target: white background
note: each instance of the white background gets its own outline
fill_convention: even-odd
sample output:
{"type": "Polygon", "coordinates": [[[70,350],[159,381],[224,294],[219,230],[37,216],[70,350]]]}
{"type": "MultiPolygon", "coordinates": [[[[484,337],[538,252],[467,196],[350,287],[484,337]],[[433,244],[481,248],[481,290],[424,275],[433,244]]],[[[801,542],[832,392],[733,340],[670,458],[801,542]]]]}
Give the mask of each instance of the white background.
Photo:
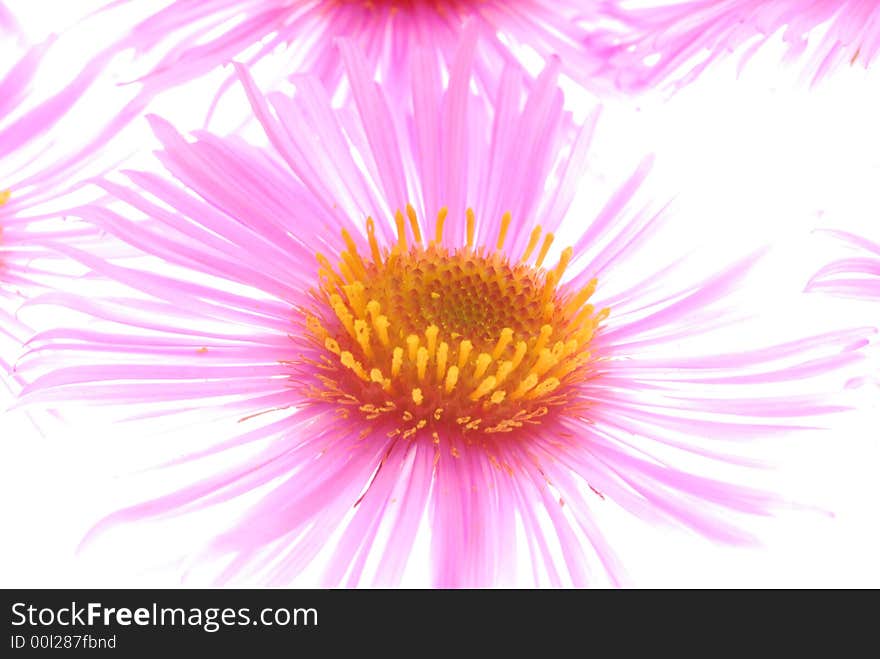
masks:
{"type": "MultiPolygon", "coordinates": [[[[811,90],[800,84],[798,68],[780,66],[781,45],[773,39],[738,77],[734,59],[722,62],[689,87],[675,95],[605,100],[586,189],[578,203],[587,210],[646,153],[656,153],[657,162],[646,194],[665,199],[676,196],[676,219],[692,236],[714,237],[719,261],[737,258],[746,246],[773,239],[780,245],[765,283],[750,290],[756,310],[766,306],[775,287],[801,288],[811,272],[842,253],[838,246],[810,232],[816,227],[845,228],[880,241],[880,69],[844,68],[811,90]]],[[[603,518],[633,582],[640,586],[880,586],[880,514],[880,410],[877,389],[866,388],[856,396],[864,410],[841,419],[833,431],[779,444],[785,461],[777,475],[780,487],[833,514],[794,512],[758,524],[765,545],[758,548],[725,548],[684,532],[650,528],[612,511],[603,518]]],[[[75,554],[77,544],[96,518],[141,495],[129,474],[151,451],[103,420],[99,412],[76,415],[73,427],[45,420],[46,436],[39,436],[19,411],[0,416],[0,552],[0,586],[173,586],[180,583],[180,565],[160,565],[169,549],[141,536],[138,549],[157,559],[149,565],[133,558],[136,548],[121,543],[98,553],[75,554]]],[[[65,27],[77,11],[94,3],[58,2],[8,2],[36,39],[65,27]]],[[[817,326],[879,324],[880,314],[875,304],[810,296],[817,326]]],[[[182,128],[198,126],[201,115],[187,97],[172,93],[161,99],[155,110],[182,128]]],[[[153,148],[154,144],[141,123],[126,138],[131,149],[153,148]]],[[[575,114],[584,114],[595,102],[588,94],[570,90],[568,101],[575,114]]],[[[414,559],[406,585],[422,585],[425,568],[423,552],[414,559]]],[[[683,233],[667,232],[657,251],[678,253],[683,233]]],[[[69,39],[69,53],[86,52],[88,40],[69,39]]],[[[779,325],[768,332],[784,335],[790,329],[779,325]]],[[[198,535],[210,527],[189,530],[198,535]]]]}

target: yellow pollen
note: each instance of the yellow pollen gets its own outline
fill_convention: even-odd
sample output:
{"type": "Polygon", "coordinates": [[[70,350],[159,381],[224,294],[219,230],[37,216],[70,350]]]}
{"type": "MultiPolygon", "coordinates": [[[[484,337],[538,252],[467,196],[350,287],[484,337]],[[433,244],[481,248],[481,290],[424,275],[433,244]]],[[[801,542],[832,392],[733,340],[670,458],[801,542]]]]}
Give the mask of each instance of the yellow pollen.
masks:
{"type": "Polygon", "coordinates": [[[0,191],[0,206],[5,205],[9,200],[11,196],[11,190],[8,189],[0,191]]]}
{"type": "Polygon", "coordinates": [[[366,218],[366,242],[370,249],[358,248],[362,237],[343,229],[342,246],[333,261],[317,253],[318,273],[313,309],[303,311],[302,323],[323,355],[315,361],[315,381],[301,383],[318,401],[335,405],[341,419],[360,413],[365,424],[360,437],[370,437],[372,426],[385,437],[438,443],[462,438],[457,451],[515,437],[524,424],[538,424],[549,414],[585,414],[588,408],[577,385],[596,373],[590,345],[610,311],[598,311],[588,302],[598,288],[594,278],[576,292],[558,288],[575,256],[571,246],[562,251],[554,268],[543,267],[554,238],[536,225],[520,258],[512,259],[503,251],[513,225],[510,212],[495,221],[498,230],[490,245],[478,245],[474,210],[466,209],[466,244],[455,247],[443,245],[447,208],[438,211],[434,228],[421,224],[411,203],[393,217],[394,244],[380,244],[374,219],[366,218]]]}

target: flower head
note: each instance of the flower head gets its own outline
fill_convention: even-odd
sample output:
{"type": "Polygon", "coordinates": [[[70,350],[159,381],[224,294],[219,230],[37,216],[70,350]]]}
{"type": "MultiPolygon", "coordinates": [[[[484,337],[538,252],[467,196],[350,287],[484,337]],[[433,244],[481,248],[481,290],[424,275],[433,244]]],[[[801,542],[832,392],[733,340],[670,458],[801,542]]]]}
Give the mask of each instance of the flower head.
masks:
{"type": "Polygon", "coordinates": [[[88,329],[55,330],[35,338],[20,367],[31,377],[23,401],[117,403],[136,415],[216,410],[231,416],[222,437],[187,459],[197,459],[266,441],[261,450],[220,473],[114,514],[97,527],[202,508],[261,491],[249,510],[208,543],[208,551],[227,560],[219,579],[288,583],[324,549],[329,553],[324,582],[398,584],[425,516],[429,519],[435,586],[498,585],[514,581],[518,527],[523,528],[537,583],[585,585],[594,579],[590,565],[619,578],[614,552],[596,523],[592,510],[610,500],[648,522],[675,522],[725,542],[750,539],[725,517],[728,513],[767,514],[778,501],[774,495],[675,467],[675,457],[711,464],[733,459],[729,441],[799,429],[840,408],[827,398],[840,384],[833,371],[859,360],[865,333],[855,329],[732,352],[715,342],[707,352],[681,350],[690,338],[711,339],[724,324],[723,300],[755,260],[751,257],[681,288],[669,286],[678,258],[660,272],[639,272],[640,254],[650,247],[665,217],[648,209],[632,210],[633,197],[648,169],[647,160],[580,232],[573,245],[561,247],[553,238],[569,211],[585,159],[595,116],[578,128],[564,109],[556,80],[558,61],[529,85],[513,65],[499,78],[492,107],[471,91],[474,41],[460,49],[445,84],[431,52],[414,55],[413,109],[394,114],[365,61],[350,42],[340,46],[358,112],[333,108],[328,90],[312,77],[296,78],[296,95],[262,95],[242,66],[238,73],[272,149],[202,132],[190,142],[163,119],[150,119],[163,148],[159,158],[178,183],[153,173],[128,171],[129,184],[104,181],[105,190],[143,217],[138,221],[97,204],[76,212],[143,253],[141,260],[116,262],[59,243],[57,250],[130,289],[127,295],[62,301],[94,318],[88,329]],[[628,285],[619,275],[638,270],[628,285]]]}
{"type": "MultiPolygon", "coordinates": [[[[55,39],[33,46],[23,46],[23,39],[2,41],[4,62],[10,62],[8,69],[0,69],[0,375],[4,389],[13,388],[9,378],[14,360],[30,331],[17,316],[17,309],[23,300],[48,286],[54,273],[49,264],[58,256],[42,248],[41,240],[61,240],[82,244],[83,239],[96,233],[94,228],[81,223],[77,226],[65,225],[50,206],[76,186],[78,176],[131,113],[112,118],[94,135],[78,126],[76,131],[59,130],[59,126],[92,86],[102,69],[103,61],[91,60],[68,81],[60,85],[43,79],[44,59],[55,45],[55,39]]],[[[0,35],[9,36],[15,23],[11,16],[0,7],[0,35]]]]}
{"type": "Polygon", "coordinates": [[[880,5],[874,1],[846,0],[816,0],[806,3],[795,0],[690,0],[683,2],[668,2],[649,7],[621,9],[618,17],[626,26],[623,37],[606,52],[612,67],[621,70],[618,81],[625,88],[640,90],[671,82],[682,86],[694,79],[715,60],[731,52],[738,52],[745,63],[773,34],[781,33],[791,59],[803,57],[805,74],[815,83],[838,65],[860,63],[868,67],[880,51],[880,5]]]}
{"type": "Polygon", "coordinates": [[[451,64],[457,42],[466,23],[470,22],[483,38],[476,66],[481,81],[486,82],[506,62],[514,58],[517,46],[526,44],[545,59],[553,55],[561,56],[566,73],[587,84],[599,63],[587,48],[588,37],[606,11],[607,2],[582,2],[575,0],[517,0],[372,0],[230,0],[197,3],[186,0],[175,0],[136,25],[113,49],[132,48],[144,54],[167,47],[167,51],[144,79],[150,89],[162,88],[195,78],[235,58],[254,64],[283,46],[286,50],[284,71],[314,72],[332,90],[342,78],[342,66],[336,54],[336,40],[344,37],[357,43],[366,54],[368,66],[386,81],[386,89],[408,86],[410,53],[419,48],[428,49],[440,62],[451,64]]]}

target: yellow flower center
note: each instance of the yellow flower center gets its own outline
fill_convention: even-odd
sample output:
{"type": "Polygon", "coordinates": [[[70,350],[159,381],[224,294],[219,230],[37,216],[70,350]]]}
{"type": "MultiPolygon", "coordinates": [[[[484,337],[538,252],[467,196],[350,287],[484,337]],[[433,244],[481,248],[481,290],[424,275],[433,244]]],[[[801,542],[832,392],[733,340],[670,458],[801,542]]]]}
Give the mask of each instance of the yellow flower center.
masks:
{"type": "Polygon", "coordinates": [[[608,316],[608,308],[597,312],[587,301],[597,286],[595,279],[580,291],[561,292],[558,285],[571,258],[573,249],[567,247],[552,270],[542,267],[554,237],[535,227],[523,255],[515,262],[502,251],[511,216],[506,213],[494,248],[474,247],[474,212],[467,212],[467,245],[453,251],[441,245],[446,209],[438,215],[435,238],[425,246],[415,211],[408,205],[406,214],[396,213],[398,242],[390,249],[380,249],[372,218],[366,219],[370,255],[361,255],[347,231],[342,234],[347,247],[335,269],[323,254],[318,254],[320,286],[314,292],[316,307],[305,315],[309,334],[325,353],[318,365],[319,383],[309,389],[313,399],[335,403],[344,417],[357,413],[368,423],[364,436],[377,424],[387,424],[389,437],[415,438],[425,432],[436,441],[449,432],[474,440],[533,424],[570,401],[572,386],[588,377],[591,369],[590,343],[599,324],[608,316]],[[413,240],[408,242],[407,223],[413,240]]]}

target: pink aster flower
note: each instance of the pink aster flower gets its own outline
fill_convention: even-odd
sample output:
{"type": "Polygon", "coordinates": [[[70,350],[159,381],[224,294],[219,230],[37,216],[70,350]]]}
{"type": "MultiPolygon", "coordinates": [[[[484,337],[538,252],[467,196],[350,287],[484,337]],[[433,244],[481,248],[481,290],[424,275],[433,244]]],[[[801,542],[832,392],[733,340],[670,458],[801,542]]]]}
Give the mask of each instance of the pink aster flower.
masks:
{"type": "Polygon", "coordinates": [[[671,81],[678,85],[688,84],[718,58],[732,52],[738,53],[744,63],[773,35],[780,33],[787,46],[787,59],[803,58],[804,73],[815,83],[835,67],[847,63],[869,66],[880,50],[880,3],[872,0],[687,0],[683,2],[659,2],[652,6],[621,10],[617,17],[626,25],[625,36],[606,53],[614,66],[623,70],[618,82],[629,89],[644,89],[671,81]]]}
{"type": "Polygon", "coordinates": [[[44,60],[56,43],[54,37],[39,45],[26,48],[16,30],[13,16],[0,7],[0,36],[5,37],[0,46],[4,63],[0,69],[0,378],[4,390],[12,389],[11,375],[14,358],[31,331],[18,319],[17,310],[22,300],[58,280],[60,270],[52,266],[58,255],[43,249],[39,242],[46,240],[60,240],[82,244],[97,236],[94,227],[79,223],[75,226],[65,224],[51,206],[76,186],[78,177],[100,154],[100,150],[119,129],[137,113],[134,105],[114,115],[112,107],[107,107],[107,121],[92,133],[69,119],[71,111],[92,87],[102,70],[106,60],[97,58],[86,63],[70,80],[60,83],[49,80],[56,71],[45,74],[44,60]],[[15,35],[18,39],[5,39],[15,35]]]}
{"type": "Polygon", "coordinates": [[[22,397],[25,404],[79,402],[120,406],[126,416],[217,415],[224,434],[182,459],[189,464],[259,446],[224,470],[108,516],[91,537],[117,524],[198,511],[250,497],[250,506],[215,537],[207,537],[204,556],[225,561],[218,581],[287,583],[325,552],[327,584],[399,584],[424,519],[430,529],[432,584],[447,587],[509,584],[515,581],[518,551],[529,554],[537,584],[584,586],[607,574],[617,584],[621,571],[594,512],[612,502],[647,522],[680,524],[719,541],[748,542],[751,536],[734,523],[736,514],[769,514],[780,501],[773,493],[708,476],[717,466],[753,462],[744,440],[798,430],[841,408],[832,399],[841,382],[834,372],[861,359],[864,331],[840,331],[729,352],[718,337],[731,320],[724,303],[756,259],[751,257],[675,288],[678,254],[659,272],[641,266],[664,222],[663,214],[631,206],[649,165],[646,161],[593,218],[568,217],[596,117],[577,127],[563,108],[555,61],[529,85],[517,68],[506,68],[489,103],[471,91],[474,42],[464,44],[444,84],[432,51],[413,55],[412,110],[391,114],[389,101],[351,42],[340,47],[357,110],[333,108],[328,90],[313,77],[298,77],[294,96],[261,94],[243,66],[238,74],[272,148],[202,132],[189,141],[163,119],[150,119],[163,148],[158,157],[170,175],[128,170],[126,183],[101,183],[128,211],[90,204],[76,212],[143,253],[141,260],[118,262],[58,243],[55,249],[130,290],[112,297],[55,296],[50,300],[91,315],[87,329],[56,329],[37,336],[19,365],[31,379],[22,397]],[[553,237],[566,219],[576,225],[575,244],[560,249],[553,237]]]}
{"type": "MultiPolygon", "coordinates": [[[[81,93],[82,87],[73,84],[37,106],[30,102],[29,90],[48,44],[29,49],[7,70],[0,73],[0,182],[0,381],[3,389],[10,389],[12,384],[8,377],[12,370],[12,362],[30,331],[16,316],[15,312],[24,292],[38,287],[36,281],[43,273],[33,263],[35,251],[31,243],[35,221],[27,212],[56,195],[63,182],[62,171],[54,160],[39,156],[47,147],[45,136],[81,93]]],[[[4,27],[13,25],[11,16],[0,12],[4,27]]],[[[8,36],[11,32],[0,32],[8,36]]]]}
{"type": "MultiPolygon", "coordinates": [[[[410,54],[417,48],[428,48],[441,62],[449,65],[463,27],[469,20],[483,38],[475,64],[481,82],[513,57],[519,45],[526,44],[544,58],[560,55],[566,73],[585,83],[599,64],[587,48],[588,37],[606,11],[607,2],[584,2],[577,0],[520,0],[514,3],[501,0],[282,0],[175,0],[135,25],[112,49],[134,48],[140,54],[163,53],[144,79],[150,89],[159,89],[198,77],[236,57],[252,65],[282,47],[285,51],[283,73],[312,71],[333,89],[341,78],[342,68],[334,48],[337,38],[350,38],[366,53],[368,66],[391,86],[405,88],[410,54]]],[[[140,7],[136,3],[111,3],[108,8],[124,4],[126,12],[140,7]]]]}
{"type": "Polygon", "coordinates": [[[808,283],[807,292],[825,292],[840,296],[860,298],[871,300],[880,300],[880,244],[851,233],[839,231],[826,231],[825,233],[840,240],[855,251],[856,255],[830,263],[815,274],[808,283]]]}

